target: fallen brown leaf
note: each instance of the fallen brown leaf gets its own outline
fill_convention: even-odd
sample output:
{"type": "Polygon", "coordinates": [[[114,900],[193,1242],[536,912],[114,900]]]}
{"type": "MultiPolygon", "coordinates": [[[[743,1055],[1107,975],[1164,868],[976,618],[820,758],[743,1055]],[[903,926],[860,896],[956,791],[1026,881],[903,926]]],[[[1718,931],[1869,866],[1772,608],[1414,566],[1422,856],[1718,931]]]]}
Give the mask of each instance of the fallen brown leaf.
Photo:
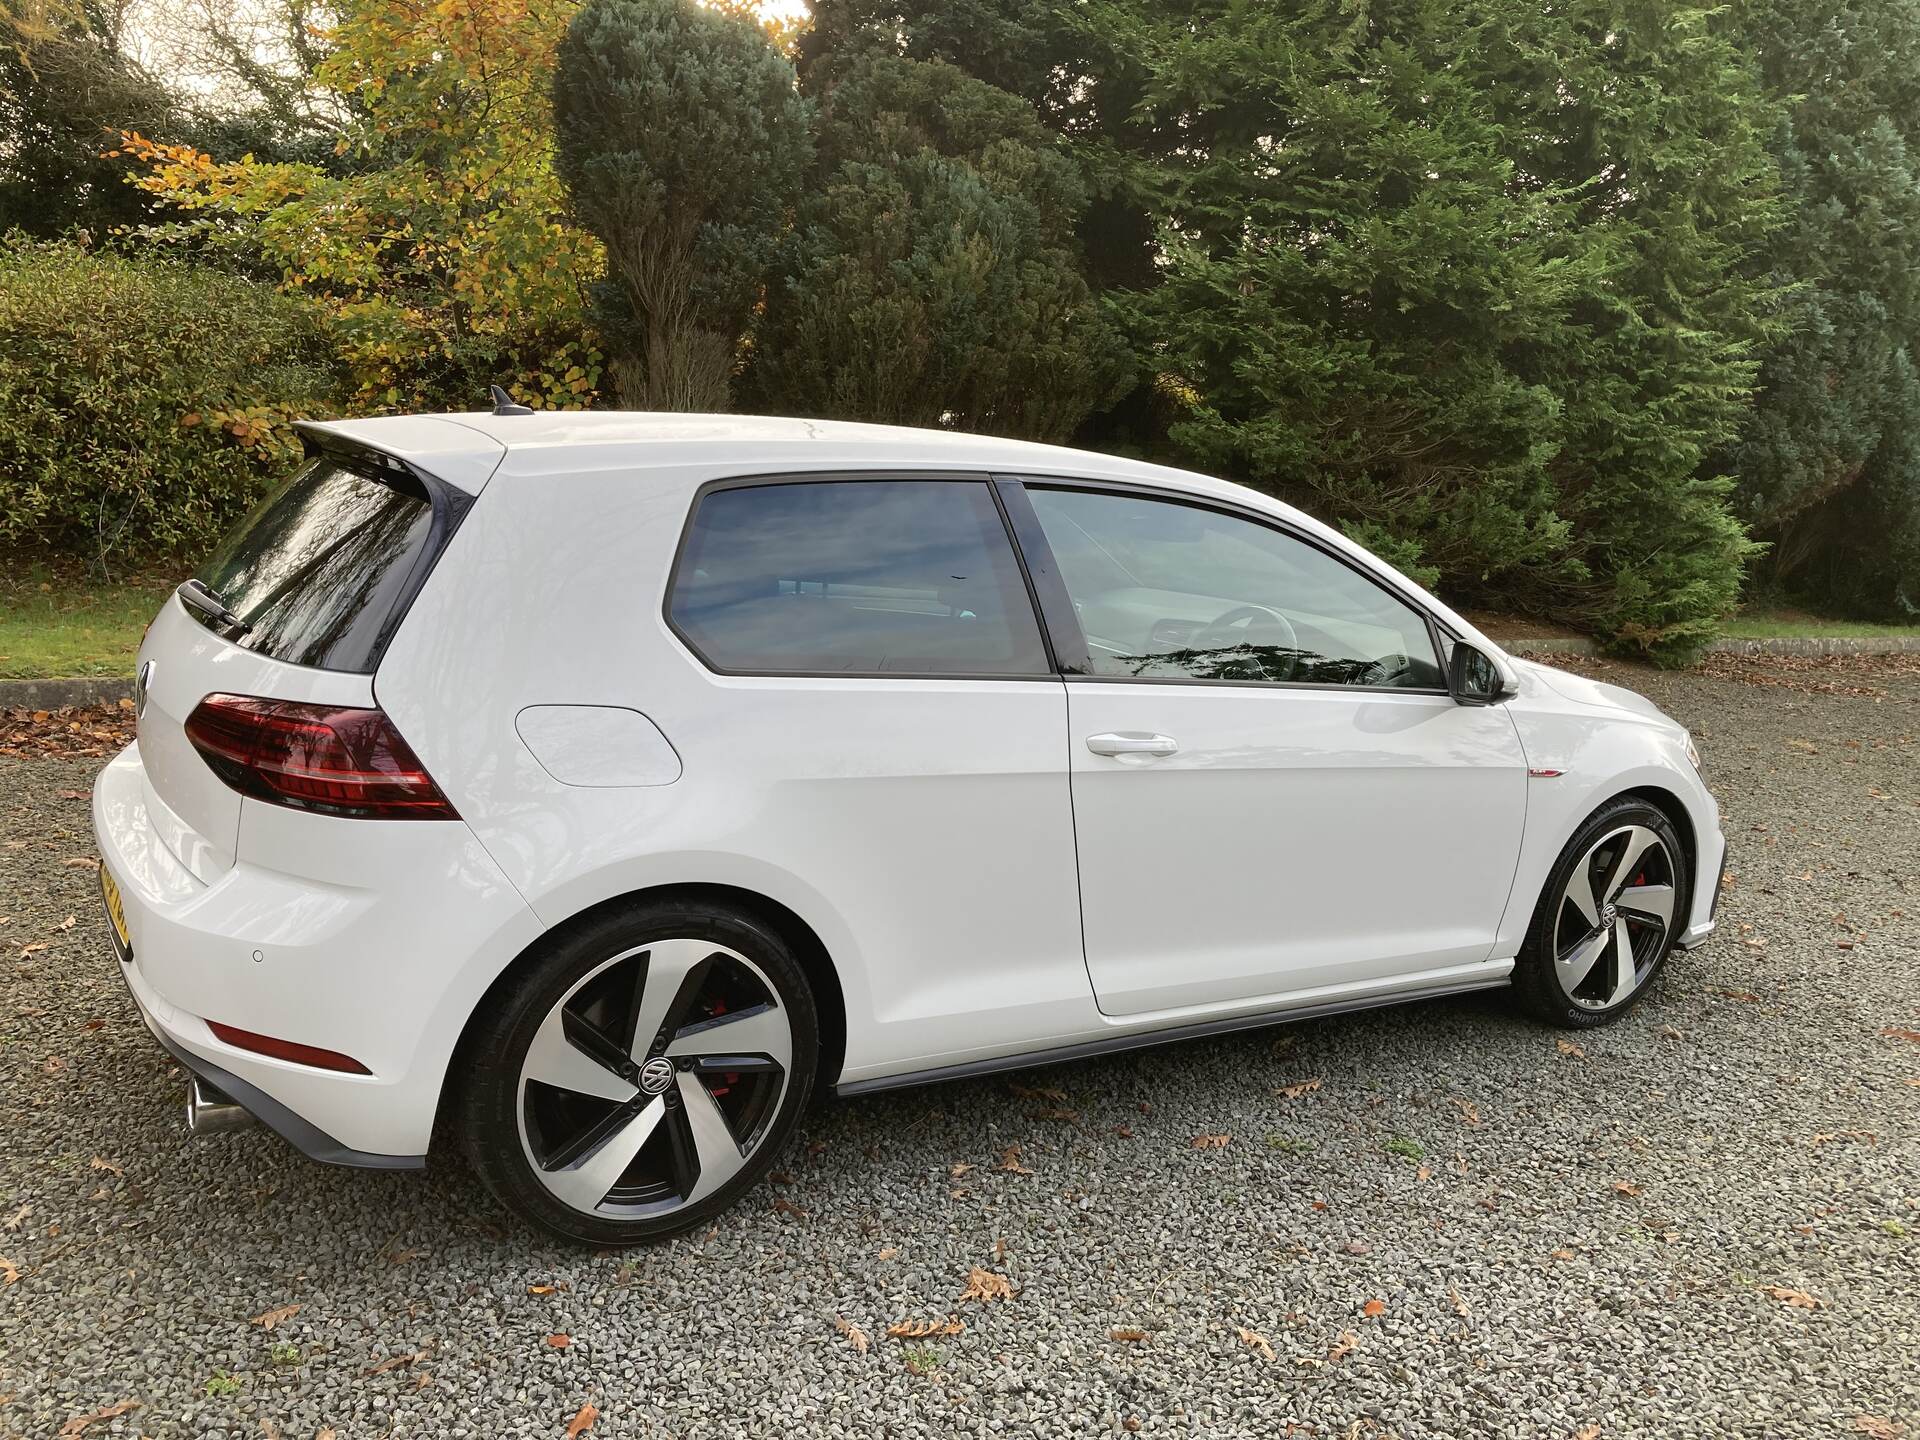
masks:
{"type": "Polygon", "coordinates": [[[1909,1028],[1890,1026],[1882,1029],[1880,1033],[1883,1037],[1904,1039],[1913,1042],[1920,1043],[1920,1031],[1909,1028]]]}
{"type": "Polygon", "coordinates": [[[1034,1174],[1032,1170],[1021,1163],[1021,1147],[1017,1144],[1011,1144],[1004,1149],[997,1169],[1005,1172],[1026,1175],[1034,1174]]]}
{"type": "Polygon", "coordinates": [[[808,1211],[783,1196],[775,1196],[771,1204],[771,1209],[776,1213],[791,1215],[796,1219],[803,1220],[810,1218],[808,1211]]]}
{"type": "Polygon", "coordinates": [[[1602,1428],[1597,1422],[1583,1427],[1575,1433],[1574,1440],[1598,1440],[1602,1433],[1602,1428]]]}
{"type": "Polygon", "coordinates": [[[894,1259],[899,1254],[899,1248],[895,1246],[890,1246],[884,1248],[878,1252],[877,1258],[882,1261],[894,1259]]]}
{"type": "Polygon", "coordinates": [[[1030,1087],[1010,1082],[1008,1086],[1009,1091],[1018,1098],[1033,1100],[1046,1100],[1058,1103],[1065,1103],[1069,1097],[1065,1092],[1055,1087],[1030,1087]]]}
{"type": "Polygon", "coordinates": [[[1576,1258],[1573,1249],[1561,1248],[1551,1252],[1551,1258],[1562,1261],[1570,1261],[1576,1258]]]}
{"type": "Polygon", "coordinates": [[[1005,1276],[976,1266],[971,1268],[966,1289],[960,1297],[961,1301],[976,1300],[982,1303],[1011,1299],[1014,1293],[1010,1280],[1005,1276]]]}
{"type": "Polygon", "coordinates": [[[1452,1102],[1460,1111],[1466,1123],[1470,1126],[1479,1126],[1481,1122],[1481,1117],[1477,1107],[1473,1102],[1459,1097],[1453,1097],[1452,1102]]]}
{"type": "Polygon", "coordinates": [[[1146,1331],[1135,1328],[1115,1328],[1110,1331],[1110,1339],[1118,1342],[1129,1343],[1138,1343],[1146,1341],[1148,1337],[1146,1331]]]}
{"type": "Polygon", "coordinates": [[[17,1232],[32,1211],[32,1203],[24,1203],[3,1222],[0,1222],[0,1227],[9,1232],[17,1232]]]}
{"type": "Polygon", "coordinates": [[[867,1354],[870,1344],[869,1336],[860,1327],[837,1314],[834,1319],[835,1328],[845,1337],[858,1354],[867,1354]]]}
{"type": "Polygon", "coordinates": [[[0,1255],[0,1285],[11,1286],[21,1278],[21,1272],[18,1266],[4,1255],[0,1255]]]}
{"type": "Polygon", "coordinates": [[[559,1287],[553,1284],[534,1284],[527,1287],[527,1294],[535,1296],[543,1296],[556,1293],[559,1287]]]}
{"type": "Polygon", "coordinates": [[[1357,1337],[1351,1331],[1342,1331],[1328,1352],[1327,1359],[1332,1363],[1343,1359],[1357,1348],[1357,1337]]]}
{"type": "Polygon", "coordinates": [[[1615,1181],[1611,1187],[1614,1193],[1627,1198],[1639,1198],[1643,1192],[1639,1185],[1626,1181],[1615,1181]]]}
{"type": "Polygon", "coordinates": [[[1577,1058],[1584,1058],[1586,1053],[1583,1048],[1574,1042],[1563,1038],[1556,1038],[1556,1047],[1561,1055],[1577,1058]]]}
{"type": "Polygon", "coordinates": [[[1885,1418],[1860,1413],[1853,1421],[1853,1429],[1871,1440],[1901,1440],[1908,1433],[1903,1425],[1885,1418]]]}
{"type": "Polygon", "coordinates": [[[1231,1134],[1203,1134],[1193,1137],[1189,1147],[1196,1150],[1225,1148],[1230,1142],[1231,1134]]]}
{"type": "Polygon", "coordinates": [[[250,1323],[257,1324],[270,1331],[278,1325],[291,1318],[301,1310],[302,1306],[300,1302],[293,1302],[266,1311],[251,1318],[250,1323]]]}
{"type": "Polygon", "coordinates": [[[1802,1290],[1780,1285],[1770,1285],[1762,1287],[1764,1294],[1790,1307],[1808,1309],[1821,1308],[1824,1302],[1818,1298],[1802,1290]]]}
{"type": "Polygon", "coordinates": [[[903,1320],[889,1326],[886,1333],[890,1338],[903,1339],[916,1339],[936,1336],[943,1337],[957,1336],[965,1331],[965,1324],[951,1315],[941,1321],[903,1320]]]}
{"type": "Polygon", "coordinates": [[[593,1426],[598,1417],[597,1408],[589,1402],[581,1406],[567,1426],[566,1433],[567,1440],[575,1440],[593,1426]]]}
{"type": "Polygon", "coordinates": [[[1384,1301],[1376,1298],[1367,1300],[1362,1308],[1363,1315],[1368,1318],[1377,1318],[1386,1312],[1387,1306],[1384,1301]]]}
{"type": "Polygon", "coordinates": [[[571,1344],[571,1337],[568,1333],[557,1332],[548,1334],[545,1341],[548,1347],[558,1349],[568,1348],[571,1344]]]}
{"type": "Polygon", "coordinates": [[[1275,1360],[1275,1355],[1271,1345],[1265,1336],[1245,1327],[1236,1327],[1236,1334],[1243,1344],[1263,1354],[1268,1361],[1275,1360]]]}
{"type": "Polygon", "coordinates": [[[98,1171],[109,1172],[117,1176],[124,1176],[124,1169],[122,1163],[98,1156],[94,1156],[90,1162],[90,1168],[98,1171]]]}
{"type": "Polygon", "coordinates": [[[949,1174],[951,1179],[959,1179],[974,1168],[972,1162],[956,1162],[950,1166],[949,1174]]]}
{"type": "Polygon", "coordinates": [[[405,1352],[387,1357],[363,1373],[369,1376],[386,1373],[415,1363],[426,1358],[428,1351],[423,1349],[415,1352],[405,1352]]]}
{"type": "Polygon", "coordinates": [[[1471,1312],[1467,1304],[1456,1289],[1449,1289],[1449,1298],[1457,1314],[1464,1319],[1471,1318],[1471,1312]]]}
{"type": "Polygon", "coordinates": [[[64,1440],[70,1440],[81,1435],[91,1426],[141,1408],[141,1402],[134,1400],[125,1400],[88,1414],[72,1417],[63,1425],[58,1434],[64,1440]]]}
{"type": "Polygon", "coordinates": [[[1273,1094],[1291,1100],[1300,1098],[1321,1088],[1323,1081],[1318,1077],[1288,1085],[1274,1088],[1273,1094]]]}

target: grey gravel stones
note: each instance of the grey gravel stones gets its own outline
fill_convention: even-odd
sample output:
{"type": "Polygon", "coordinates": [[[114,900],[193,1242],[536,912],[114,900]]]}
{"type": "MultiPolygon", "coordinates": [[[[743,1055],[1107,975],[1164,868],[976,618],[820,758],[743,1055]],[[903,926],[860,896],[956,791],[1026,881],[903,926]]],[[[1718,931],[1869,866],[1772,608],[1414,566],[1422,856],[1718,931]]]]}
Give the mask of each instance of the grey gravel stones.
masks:
{"type": "Polygon", "coordinates": [[[1696,729],[1734,846],[1720,937],[1680,958],[1626,1023],[1571,1041],[1516,1018],[1497,995],[1334,1019],[1016,1076],[822,1106],[771,1182],[710,1230],[657,1249],[605,1255],[553,1244],[506,1219],[456,1162],[410,1177],[314,1167],[261,1131],[195,1143],[180,1131],[181,1080],[135,1018],[107,952],[90,870],[85,791],[97,761],[0,761],[0,1250],[19,1275],[0,1287],[0,1435],[43,1437],[118,1401],[141,1404],[84,1432],[86,1437],[558,1437],[585,1402],[599,1409],[591,1436],[1389,1436],[1849,1436],[1864,1415],[1920,1433],[1920,1047],[1897,1032],[1920,1029],[1920,678],[1908,669],[1834,695],[1699,676],[1624,675],[1696,729]],[[961,1300],[974,1266],[1009,1278],[1012,1299],[961,1300]],[[889,1326],[952,1318],[961,1333],[893,1339],[889,1326]],[[250,1318],[297,1303],[271,1330],[250,1318]]]}

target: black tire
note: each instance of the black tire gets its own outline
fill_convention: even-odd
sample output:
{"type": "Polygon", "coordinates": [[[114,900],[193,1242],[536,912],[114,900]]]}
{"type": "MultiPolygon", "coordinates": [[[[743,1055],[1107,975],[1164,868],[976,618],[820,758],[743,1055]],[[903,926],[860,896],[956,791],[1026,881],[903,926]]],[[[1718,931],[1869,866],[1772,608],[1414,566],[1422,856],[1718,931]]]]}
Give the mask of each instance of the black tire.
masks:
{"type": "Polygon", "coordinates": [[[1623,796],[1602,806],[1581,825],[1558,857],[1540,896],[1514,971],[1513,984],[1518,1002],[1531,1016],[1562,1029],[1583,1030],[1613,1024],[1630,1011],[1645,995],[1672,952],[1676,938],[1684,930],[1691,903],[1691,862],[1675,828],[1663,811],[1643,800],[1623,796]],[[1665,848],[1672,894],[1672,914],[1656,948],[1636,962],[1633,989],[1614,1004],[1576,998],[1565,986],[1555,956],[1566,952],[1568,890],[1578,866],[1590,860],[1595,847],[1610,835],[1632,825],[1651,831],[1665,848]]]}
{"type": "MultiPolygon", "coordinates": [[[[502,1203],[536,1225],[571,1240],[607,1247],[659,1241],[693,1228],[725,1209],[760,1180],[789,1140],[809,1097],[817,1067],[819,1029],[811,988],[786,942],[759,918],[739,909],[667,901],[610,905],[556,929],[488,1001],[465,1046],[457,1113],[459,1134],[476,1173],[502,1203]],[[613,1193],[599,1203],[621,1213],[588,1212],[560,1199],[542,1178],[521,1130],[538,1104],[613,1102],[528,1085],[522,1099],[522,1069],[531,1046],[556,1010],[624,953],[640,950],[642,967],[654,964],[646,945],[698,940],[735,954],[714,964],[749,960],[756,980],[771,988],[776,1002],[760,1010],[785,1011],[792,1049],[777,1100],[762,1101],[743,1166],[712,1193],[670,1209],[663,1197],[649,1215],[614,1203],[613,1193]],[[535,1100],[553,1093],[563,1100],[535,1100]]],[[[678,1098],[685,1081],[676,1073],[667,1091],[650,1097],[685,1114],[695,1106],[678,1098]]],[[[686,1156],[690,1139],[663,1135],[660,1143],[686,1156]]],[[[643,967],[633,988],[635,1014],[651,970],[643,967]]],[[[663,1133],[674,1116],[669,1110],[655,1123],[663,1133]]],[[[621,987],[610,978],[602,988],[617,998],[621,987]]],[[[629,1105],[649,1104],[649,1095],[640,1092],[629,1105]]],[[[700,1062],[680,1061],[682,1072],[700,1062]]]]}

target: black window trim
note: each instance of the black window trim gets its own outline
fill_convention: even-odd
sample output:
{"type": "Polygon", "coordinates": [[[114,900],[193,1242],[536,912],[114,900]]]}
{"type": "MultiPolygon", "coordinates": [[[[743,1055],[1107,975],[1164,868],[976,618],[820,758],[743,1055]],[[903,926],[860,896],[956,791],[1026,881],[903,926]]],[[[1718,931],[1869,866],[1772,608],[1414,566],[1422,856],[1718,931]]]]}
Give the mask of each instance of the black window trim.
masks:
{"type": "Polygon", "coordinates": [[[1052,640],[1028,569],[994,476],[985,470],[828,470],[729,476],[705,482],[696,489],[688,504],[662,592],[660,612],[664,624],[698,665],[714,674],[731,678],[881,680],[906,683],[936,681],[1049,682],[1061,679],[1052,640]],[[1022,582],[1047,669],[1023,673],[988,672],[744,669],[723,666],[710,659],[675,619],[672,612],[674,593],[700,506],[709,495],[725,490],[768,487],[772,485],[903,481],[958,482],[982,486],[990,496],[1022,582]]]}
{"type": "Polygon", "coordinates": [[[1437,619],[1426,605],[1312,535],[1280,518],[1229,500],[1139,482],[1022,472],[995,474],[996,488],[1004,494],[1019,547],[1032,546],[1039,556],[1034,573],[1049,580],[1036,586],[1036,598],[1052,647],[1063,660],[1060,676],[1067,682],[1133,685],[1169,685],[1363,693],[1369,696],[1451,696],[1447,687],[1370,687],[1320,681],[1281,681],[1173,676],[1115,676],[1092,674],[1090,653],[1053,553],[1026,492],[1028,487],[1140,496],[1245,519],[1301,542],[1338,563],[1412,610],[1425,623],[1437,668],[1447,674],[1442,636],[1458,642],[1460,637],[1437,619]]]}
{"type": "MultiPolygon", "coordinates": [[[[419,553],[396,593],[394,603],[370,644],[364,668],[343,669],[335,667],[304,665],[263,652],[251,651],[262,659],[319,674],[375,676],[393,640],[419,594],[477,497],[401,458],[306,421],[293,423],[303,448],[301,467],[322,458],[355,474],[386,484],[403,475],[422,490],[429,506],[429,528],[419,553]]],[[[214,629],[208,618],[175,598],[195,622],[214,629]]]]}

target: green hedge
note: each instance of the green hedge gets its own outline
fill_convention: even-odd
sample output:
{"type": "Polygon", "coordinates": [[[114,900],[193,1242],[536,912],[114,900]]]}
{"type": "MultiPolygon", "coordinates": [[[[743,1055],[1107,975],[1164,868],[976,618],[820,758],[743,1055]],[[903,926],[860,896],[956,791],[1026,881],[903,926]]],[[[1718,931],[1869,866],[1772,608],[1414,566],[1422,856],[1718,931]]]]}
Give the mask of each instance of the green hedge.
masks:
{"type": "Polygon", "coordinates": [[[0,546],[144,560],[203,552],[298,452],[289,420],[330,412],[338,390],[334,361],[312,306],[260,283],[169,257],[132,257],[14,235],[0,237],[0,546]]]}

